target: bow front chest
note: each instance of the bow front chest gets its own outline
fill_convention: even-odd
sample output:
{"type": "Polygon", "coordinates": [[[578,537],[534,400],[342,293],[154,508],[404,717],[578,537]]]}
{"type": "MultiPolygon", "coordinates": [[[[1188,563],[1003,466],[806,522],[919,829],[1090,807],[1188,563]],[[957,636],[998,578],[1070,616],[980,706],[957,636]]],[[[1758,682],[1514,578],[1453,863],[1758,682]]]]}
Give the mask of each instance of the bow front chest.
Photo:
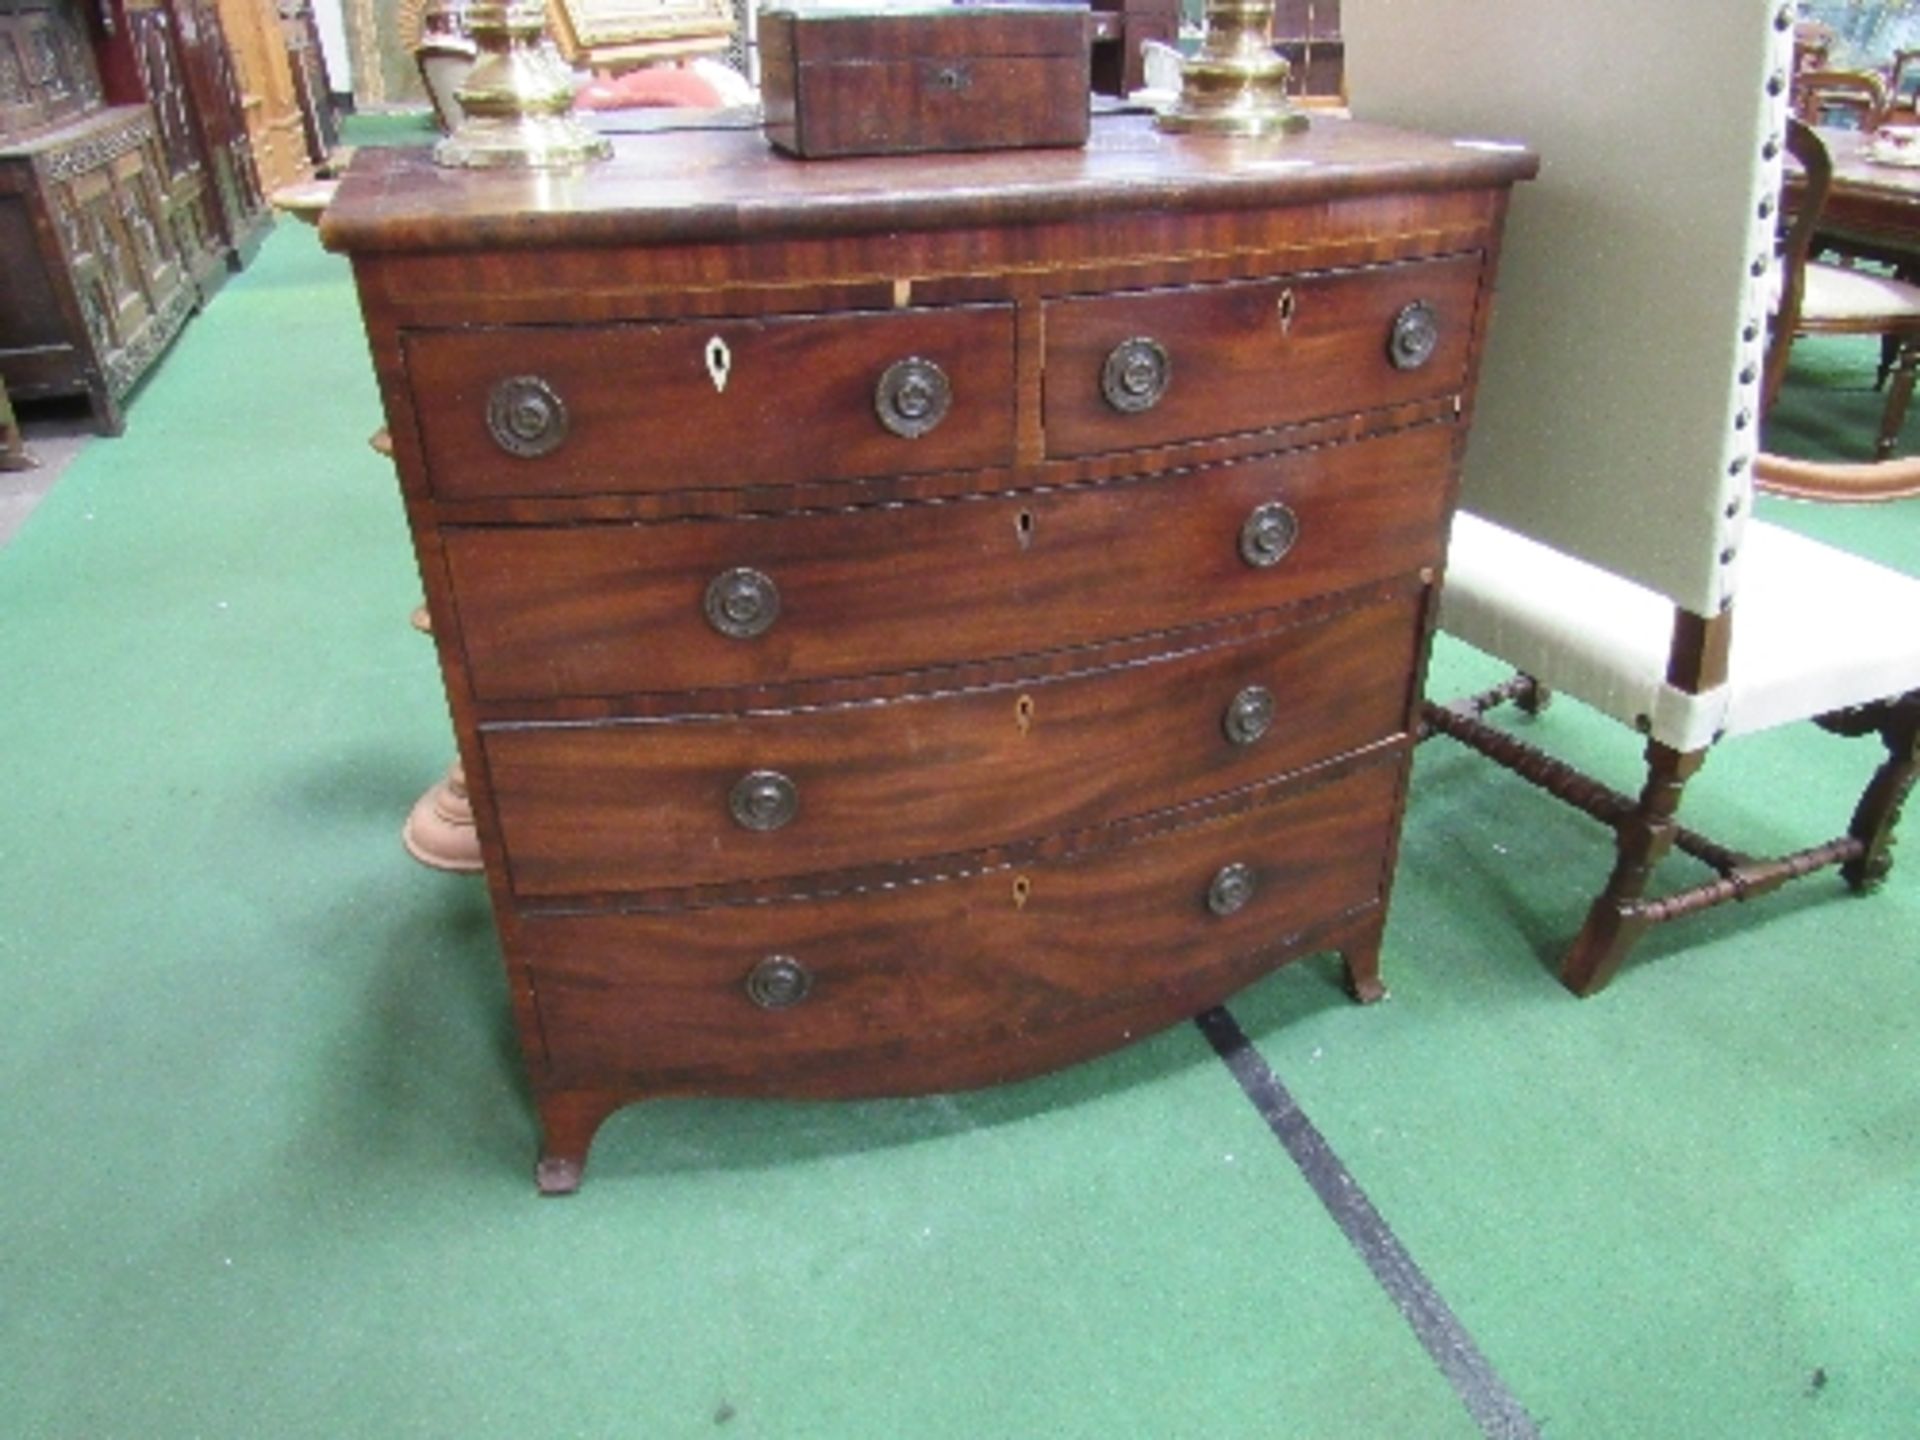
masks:
{"type": "Polygon", "coordinates": [[[1291,957],[1338,950],[1357,996],[1372,999],[1422,669],[1508,190],[1534,158],[1331,119],[1278,144],[1163,136],[1137,117],[1099,119],[1087,149],[803,163],[774,154],[753,131],[621,136],[614,159],[575,178],[436,170],[421,152],[363,151],[323,222],[327,243],[352,255],[543,1131],[540,1187],[575,1188],[596,1127],[619,1104],[654,1095],[873,1096],[969,1087],[1016,1078],[1099,1052],[1205,1009],[1291,957]]]}

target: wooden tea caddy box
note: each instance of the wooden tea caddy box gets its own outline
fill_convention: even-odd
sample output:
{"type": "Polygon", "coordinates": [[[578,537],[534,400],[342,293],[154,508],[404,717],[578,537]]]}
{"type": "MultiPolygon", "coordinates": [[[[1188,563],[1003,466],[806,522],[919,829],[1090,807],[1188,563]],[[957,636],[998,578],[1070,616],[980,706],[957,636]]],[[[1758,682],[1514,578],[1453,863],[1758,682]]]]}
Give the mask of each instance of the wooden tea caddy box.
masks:
{"type": "Polygon", "coordinates": [[[1036,5],[967,5],[903,12],[775,9],[761,12],[759,22],[765,135],[780,150],[805,158],[1085,145],[1089,132],[1090,14],[1083,7],[1036,5]]]}

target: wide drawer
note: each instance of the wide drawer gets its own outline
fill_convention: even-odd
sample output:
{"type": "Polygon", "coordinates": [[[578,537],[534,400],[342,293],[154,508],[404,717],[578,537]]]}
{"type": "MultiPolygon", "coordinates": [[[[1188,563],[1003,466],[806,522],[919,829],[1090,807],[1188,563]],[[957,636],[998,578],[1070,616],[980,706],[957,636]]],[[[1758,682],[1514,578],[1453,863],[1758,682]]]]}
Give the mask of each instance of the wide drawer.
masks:
{"type": "Polygon", "coordinates": [[[1145,664],[1122,664],[1057,678],[873,703],[608,724],[490,728],[483,737],[513,888],[522,897],[629,892],[828,872],[1074,830],[1224,792],[1386,738],[1405,724],[1418,623],[1418,605],[1407,599],[1353,610],[1314,624],[1145,664]]]}
{"type": "Polygon", "coordinates": [[[1481,257],[1475,254],[1364,269],[1055,300],[1046,304],[1044,410],[1047,452],[1075,456],[1263,429],[1313,418],[1453,393],[1465,385],[1480,285],[1481,257]]]}
{"type": "Polygon", "coordinates": [[[529,962],[554,1080],[754,1093],[883,1094],[904,1089],[888,1062],[908,1060],[937,1084],[979,1084],[1031,1072],[1062,1059],[1047,1033],[1103,1011],[1116,1016],[1111,1044],[1214,1004],[1304,942],[1304,932],[1381,898],[1404,749],[1336,779],[1269,798],[1237,813],[1084,855],[827,899],[650,913],[517,917],[511,944],[529,962]]]}
{"type": "Polygon", "coordinates": [[[573,327],[504,327],[408,332],[402,339],[410,385],[425,400],[416,407],[433,492],[444,498],[634,493],[973,468],[1011,463],[1014,425],[1014,328],[1009,305],[984,305],[880,312],[573,327]]]}
{"type": "Polygon", "coordinates": [[[1035,653],[1219,619],[1439,564],[1456,427],[1436,422],[1363,443],[1305,450],[1156,477],[1048,491],[759,518],[549,527],[450,527],[442,531],[473,687],[482,701],[672,691],[900,671],[942,663],[1035,653]]]}

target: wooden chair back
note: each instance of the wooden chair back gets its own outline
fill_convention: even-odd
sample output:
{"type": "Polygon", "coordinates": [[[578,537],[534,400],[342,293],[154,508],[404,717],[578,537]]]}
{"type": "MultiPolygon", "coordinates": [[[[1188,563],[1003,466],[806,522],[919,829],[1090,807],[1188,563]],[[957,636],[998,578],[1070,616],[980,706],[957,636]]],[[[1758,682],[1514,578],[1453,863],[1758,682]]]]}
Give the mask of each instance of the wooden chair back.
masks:
{"type": "Polygon", "coordinates": [[[1873,71],[1814,69],[1797,74],[1793,81],[1793,107],[1795,115],[1807,125],[1833,124],[1837,121],[1865,131],[1876,130],[1887,121],[1890,105],[1888,85],[1881,75],[1873,71]]]}
{"type": "Polygon", "coordinates": [[[1832,182],[1832,163],[1825,144],[1813,128],[1795,117],[1787,121],[1786,144],[1788,155],[1797,163],[1800,173],[1790,212],[1784,212],[1786,220],[1778,252],[1780,269],[1779,298],[1771,318],[1763,391],[1763,408],[1770,408],[1782,383],[1799,318],[1805,287],[1805,268],[1832,182]]]}

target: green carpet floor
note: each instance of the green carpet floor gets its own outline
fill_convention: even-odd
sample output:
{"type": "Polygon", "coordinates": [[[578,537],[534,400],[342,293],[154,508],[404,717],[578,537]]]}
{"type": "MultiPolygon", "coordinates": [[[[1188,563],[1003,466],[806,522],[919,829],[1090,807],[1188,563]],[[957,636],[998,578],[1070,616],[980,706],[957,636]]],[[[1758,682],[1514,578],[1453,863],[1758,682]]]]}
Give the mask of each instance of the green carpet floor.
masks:
{"type": "MultiPolygon", "coordinates": [[[[125,437],[89,447],[0,558],[0,1086],[0,1435],[24,1437],[583,1436],[934,1437],[1447,1437],[1481,1430],[1205,1039],[1191,1026],[1040,1081],[972,1095],[852,1106],[665,1102],[628,1109],[604,1128],[579,1196],[539,1202],[529,1179],[534,1135],[481,886],[417,868],[399,850],[399,818],[451,749],[429,647],[405,623],[418,590],[391,471],[364,443],[380,420],[345,264],[284,222],[135,396],[125,437]]],[[[1920,1431],[1920,864],[1863,902],[1826,880],[1668,930],[1595,1001],[1568,998],[1547,969],[1608,862],[1599,828],[1440,740],[1420,754],[1386,957],[1392,1002],[1353,1008],[1324,960],[1292,967],[1235,1000],[1232,1011],[1543,1433],[1556,1436],[1896,1436],[1920,1431]]],[[[1804,843],[1841,829],[1871,749],[1796,730],[1731,744],[1708,762],[1690,812],[1756,845],[1804,843]]],[[[1920,571],[1920,505],[1849,511],[1770,503],[1765,513],[1920,571]]],[[[1564,703],[1533,724],[1622,782],[1634,773],[1632,738],[1564,703]]],[[[1456,694],[1490,673],[1479,656],[1443,642],[1433,688],[1456,694]]]]}

